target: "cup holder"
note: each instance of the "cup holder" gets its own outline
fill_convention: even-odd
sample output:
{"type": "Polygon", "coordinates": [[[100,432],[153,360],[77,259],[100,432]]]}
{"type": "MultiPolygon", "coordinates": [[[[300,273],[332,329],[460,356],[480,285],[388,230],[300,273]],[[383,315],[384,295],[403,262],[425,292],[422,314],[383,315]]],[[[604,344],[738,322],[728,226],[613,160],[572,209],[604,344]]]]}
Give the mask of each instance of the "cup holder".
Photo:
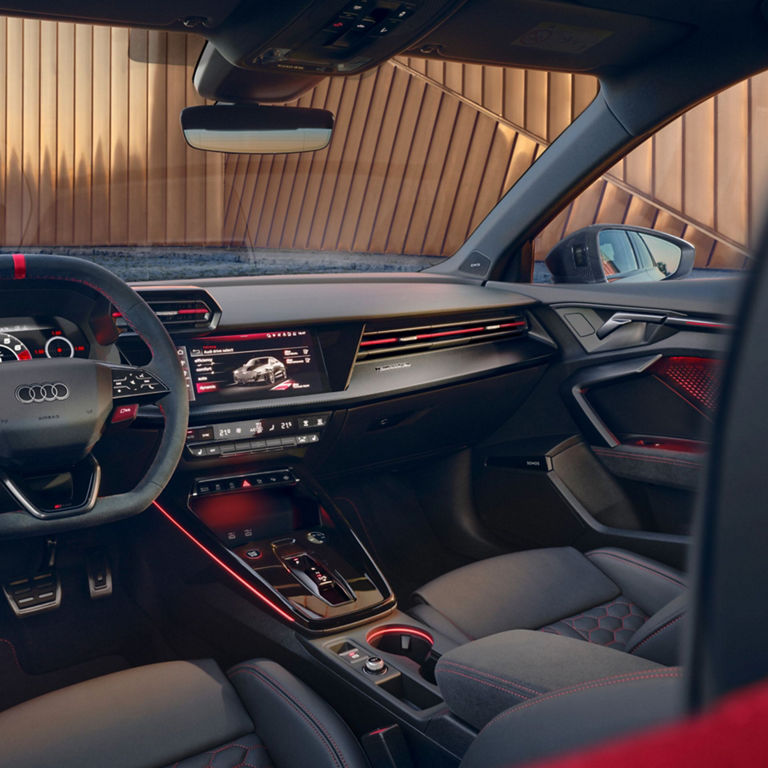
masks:
{"type": "Polygon", "coordinates": [[[426,631],[403,625],[386,625],[370,630],[366,637],[366,642],[375,649],[384,653],[393,654],[407,658],[417,666],[420,676],[434,685],[436,681],[434,671],[439,655],[433,652],[434,640],[426,631]]]}

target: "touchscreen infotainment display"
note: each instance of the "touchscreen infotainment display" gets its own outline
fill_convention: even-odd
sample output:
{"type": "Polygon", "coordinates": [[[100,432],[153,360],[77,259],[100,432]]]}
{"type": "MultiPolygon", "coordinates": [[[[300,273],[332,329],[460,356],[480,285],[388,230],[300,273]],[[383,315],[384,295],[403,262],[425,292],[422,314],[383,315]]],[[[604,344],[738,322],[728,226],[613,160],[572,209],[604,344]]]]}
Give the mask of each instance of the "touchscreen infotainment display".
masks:
{"type": "Polygon", "coordinates": [[[191,400],[202,403],[220,403],[321,393],[328,391],[328,381],[319,345],[313,334],[306,330],[290,330],[214,336],[191,340],[177,350],[184,371],[191,400]]]}

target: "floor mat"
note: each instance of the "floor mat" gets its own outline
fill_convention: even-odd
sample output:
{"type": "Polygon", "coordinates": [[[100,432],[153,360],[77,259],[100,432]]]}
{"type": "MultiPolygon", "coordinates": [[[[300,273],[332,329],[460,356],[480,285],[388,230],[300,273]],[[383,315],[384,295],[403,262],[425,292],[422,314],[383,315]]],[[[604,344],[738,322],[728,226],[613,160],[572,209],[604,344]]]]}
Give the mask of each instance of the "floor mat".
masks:
{"type": "Polygon", "coordinates": [[[129,667],[127,660],[119,656],[106,656],[97,658],[72,666],[41,674],[29,674],[22,666],[15,644],[9,640],[0,637],[0,710],[6,709],[31,698],[80,682],[129,667]]]}

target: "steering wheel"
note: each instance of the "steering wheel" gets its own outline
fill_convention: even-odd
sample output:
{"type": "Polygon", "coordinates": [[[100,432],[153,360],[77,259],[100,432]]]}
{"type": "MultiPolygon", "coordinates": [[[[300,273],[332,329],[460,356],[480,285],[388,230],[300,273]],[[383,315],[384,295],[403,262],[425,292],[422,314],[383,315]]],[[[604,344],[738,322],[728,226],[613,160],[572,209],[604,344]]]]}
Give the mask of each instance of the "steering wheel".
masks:
{"type": "Polygon", "coordinates": [[[34,281],[57,281],[86,286],[104,296],[151,350],[151,362],[140,368],[80,358],[39,359],[0,366],[0,480],[20,508],[0,513],[0,537],[10,538],[50,534],[117,521],[144,511],[158,496],[172,476],[183,450],[188,420],[189,405],[184,379],[173,342],[161,322],[141,297],[121,279],[103,267],[78,258],[50,255],[0,255],[0,281],[13,281],[23,288],[34,281]],[[115,407],[138,404],[156,401],[166,420],[156,455],[141,481],[129,492],[99,497],[100,467],[91,453],[115,407]],[[70,470],[83,492],[68,505],[56,504],[47,509],[23,488],[22,473],[39,475],[70,470]]]}

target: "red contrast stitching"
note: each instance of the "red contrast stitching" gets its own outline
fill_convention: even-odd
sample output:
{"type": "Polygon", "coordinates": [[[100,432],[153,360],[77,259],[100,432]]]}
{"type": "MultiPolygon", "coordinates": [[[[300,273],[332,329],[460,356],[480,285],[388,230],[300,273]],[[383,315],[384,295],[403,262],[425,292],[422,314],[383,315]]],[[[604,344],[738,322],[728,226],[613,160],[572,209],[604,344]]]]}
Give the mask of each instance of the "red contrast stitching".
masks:
{"type": "Polygon", "coordinates": [[[587,553],[586,557],[591,558],[594,556],[607,557],[619,560],[649,571],[679,586],[684,587],[688,586],[684,582],[660,571],[654,568],[624,555],[618,555],[614,553],[597,550],[587,553]]]}
{"type": "Polygon", "coordinates": [[[518,698],[525,699],[530,699],[531,695],[516,691],[511,688],[501,686],[471,675],[458,671],[450,669],[443,669],[444,673],[462,677],[487,687],[490,687],[501,692],[511,694],[518,698]]]}
{"type": "Polygon", "coordinates": [[[345,768],[349,768],[339,747],[318,721],[317,721],[309,714],[293,699],[283,690],[279,683],[260,669],[248,666],[244,666],[233,670],[231,674],[235,674],[244,672],[269,685],[298,713],[307,721],[314,732],[321,737],[321,742],[329,753],[334,762],[339,763],[345,768]],[[329,745],[322,740],[323,736],[333,746],[334,750],[331,749],[329,745]]]}
{"type": "Polygon", "coordinates": [[[642,640],[635,646],[631,649],[630,653],[634,653],[637,649],[657,635],[664,630],[669,628],[673,624],[682,618],[684,614],[680,614],[663,625],[642,640]]]}
{"type": "Polygon", "coordinates": [[[543,692],[532,688],[530,688],[511,679],[494,675],[485,671],[470,667],[451,660],[443,660],[440,664],[440,669],[448,665],[473,673],[481,675],[500,682],[510,684],[529,692],[534,695],[539,695],[543,692]]]}
{"type": "Polygon", "coordinates": [[[502,713],[490,721],[489,725],[507,716],[511,715],[535,705],[543,701],[549,700],[586,690],[601,688],[639,680],[678,678],[683,675],[679,670],[668,670],[655,673],[648,673],[618,676],[613,678],[605,678],[574,686],[551,693],[542,695],[537,698],[518,705],[502,713]]]}

